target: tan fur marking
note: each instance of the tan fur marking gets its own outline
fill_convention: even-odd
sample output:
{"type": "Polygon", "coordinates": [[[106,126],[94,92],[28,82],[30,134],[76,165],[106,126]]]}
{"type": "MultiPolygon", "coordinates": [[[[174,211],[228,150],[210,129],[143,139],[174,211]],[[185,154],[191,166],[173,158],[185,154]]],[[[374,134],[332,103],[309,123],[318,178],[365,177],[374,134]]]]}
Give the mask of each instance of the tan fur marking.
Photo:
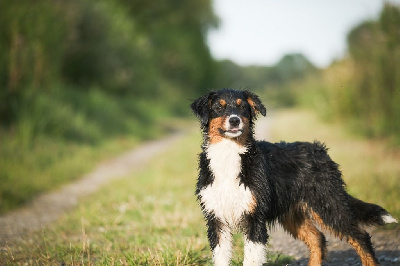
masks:
{"type": "MultiPolygon", "coordinates": [[[[220,133],[219,129],[227,130],[224,127],[225,119],[227,119],[227,117],[217,117],[210,120],[208,133],[210,144],[219,142],[220,141],[225,137],[220,133]]],[[[250,131],[249,124],[250,123],[248,118],[242,117],[243,127],[243,133],[238,137],[231,140],[235,141],[238,145],[242,146],[245,146],[251,133],[250,131]]]]}
{"type": "Polygon", "coordinates": [[[210,141],[210,144],[215,143],[222,141],[223,137],[220,133],[218,129],[222,128],[224,122],[224,118],[222,117],[217,117],[219,118],[214,118],[210,121],[209,126],[208,136],[210,141]]]}
{"type": "Polygon", "coordinates": [[[324,229],[328,231],[332,234],[337,237],[341,240],[343,239],[343,235],[341,233],[334,230],[330,227],[325,224],[320,216],[310,208],[309,209],[309,213],[310,213],[313,220],[323,229],[324,229]]]}
{"type": "Polygon", "coordinates": [[[374,260],[373,256],[368,252],[364,250],[357,240],[356,240],[352,238],[348,238],[347,241],[355,250],[360,257],[361,261],[363,266],[372,266],[377,265],[374,260]]]}
{"type": "Polygon", "coordinates": [[[246,145],[251,132],[250,133],[249,124],[249,119],[244,117],[241,117],[243,125],[243,131],[242,135],[241,135],[235,139],[234,140],[237,144],[241,146],[245,146],[246,145]]]}
{"type": "Polygon", "coordinates": [[[326,252],[326,248],[321,246],[321,241],[322,233],[316,228],[311,219],[306,216],[303,210],[298,209],[296,210],[292,210],[282,222],[284,229],[294,236],[293,237],[302,241],[306,244],[310,252],[310,256],[308,265],[312,266],[317,265],[321,265],[326,252]]]}
{"type": "Polygon", "coordinates": [[[256,104],[255,103],[252,99],[252,98],[249,97],[247,100],[247,101],[254,110],[256,114],[257,112],[258,114],[258,111],[255,107],[256,104]]]}
{"type": "MultiPolygon", "coordinates": [[[[347,242],[353,247],[359,256],[362,262],[363,266],[370,266],[377,265],[374,260],[374,257],[366,250],[364,250],[358,241],[354,239],[349,237],[348,239],[347,237],[347,242]]],[[[322,229],[328,230],[334,235],[342,240],[344,236],[343,234],[334,230],[330,227],[324,224],[320,216],[316,213],[310,208],[309,211],[311,215],[313,220],[320,225],[322,229]]]]}
{"type": "Polygon", "coordinates": [[[226,105],[226,101],[224,99],[220,99],[219,104],[220,102],[220,105],[225,107],[226,105]]]}
{"type": "Polygon", "coordinates": [[[252,201],[249,203],[248,208],[249,206],[249,211],[250,213],[254,213],[255,209],[257,205],[256,199],[255,198],[253,194],[252,197],[252,201]]]}
{"type": "Polygon", "coordinates": [[[237,99],[236,102],[236,103],[239,107],[242,103],[242,99],[237,99]]]}

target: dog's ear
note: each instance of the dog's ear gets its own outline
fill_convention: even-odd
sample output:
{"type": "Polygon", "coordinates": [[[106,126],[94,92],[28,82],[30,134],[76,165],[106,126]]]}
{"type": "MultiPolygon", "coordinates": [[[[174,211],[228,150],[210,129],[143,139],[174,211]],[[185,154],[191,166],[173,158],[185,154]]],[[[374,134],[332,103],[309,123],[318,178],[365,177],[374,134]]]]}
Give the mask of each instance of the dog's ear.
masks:
{"type": "Polygon", "coordinates": [[[200,120],[202,127],[205,127],[208,123],[209,117],[210,103],[212,96],[216,93],[212,91],[211,92],[193,101],[191,105],[190,106],[192,110],[199,120],[200,120]]]}
{"type": "Polygon", "coordinates": [[[264,116],[266,116],[266,109],[257,95],[253,93],[246,90],[244,93],[245,96],[247,101],[251,107],[251,111],[253,116],[255,117],[260,113],[264,116]]]}

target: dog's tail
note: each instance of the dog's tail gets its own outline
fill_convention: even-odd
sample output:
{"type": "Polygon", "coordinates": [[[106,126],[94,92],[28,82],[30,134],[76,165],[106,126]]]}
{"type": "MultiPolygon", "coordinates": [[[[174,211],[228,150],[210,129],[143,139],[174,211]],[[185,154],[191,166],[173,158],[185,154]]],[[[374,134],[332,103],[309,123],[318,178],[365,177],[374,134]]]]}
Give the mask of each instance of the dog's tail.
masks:
{"type": "Polygon", "coordinates": [[[397,223],[398,221],[394,218],[383,208],[378,205],[364,202],[360,200],[350,196],[350,203],[353,210],[355,216],[360,223],[367,225],[383,225],[391,223],[397,223]]]}

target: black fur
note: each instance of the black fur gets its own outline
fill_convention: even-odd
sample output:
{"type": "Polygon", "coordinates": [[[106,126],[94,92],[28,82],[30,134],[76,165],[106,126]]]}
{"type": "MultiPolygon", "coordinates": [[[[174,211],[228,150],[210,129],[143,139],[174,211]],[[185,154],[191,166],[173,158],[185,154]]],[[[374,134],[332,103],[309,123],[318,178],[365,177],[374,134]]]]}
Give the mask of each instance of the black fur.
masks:
{"type": "MultiPolygon", "coordinates": [[[[214,91],[192,102],[191,108],[200,120],[204,136],[203,151],[199,156],[199,173],[196,192],[207,221],[209,242],[212,250],[218,245],[223,221],[217,217],[204,206],[200,193],[204,189],[213,184],[215,176],[210,168],[210,160],[207,156],[207,148],[209,144],[209,123],[214,118],[234,114],[250,120],[248,126],[251,133],[240,144],[247,148],[246,152],[240,155],[241,160],[240,183],[250,190],[256,201],[256,209],[244,213],[240,223],[241,230],[251,242],[266,244],[268,237],[266,224],[272,224],[277,221],[282,222],[289,216],[299,215],[310,218],[315,212],[323,222],[324,226],[338,236],[356,240],[364,251],[371,256],[374,263],[377,263],[368,233],[361,228],[359,224],[385,224],[381,217],[389,213],[378,205],[370,204],[354,198],[347,193],[345,184],[338,166],[328,155],[326,146],[318,142],[271,143],[264,141],[256,141],[253,136],[253,124],[258,113],[265,116],[266,110],[257,95],[247,91],[225,90],[214,91]],[[229,104],[222,110],[216,101],[223,98],[230,103],[237,99],[242,99],[247,101],[245,108],[229,104]],[[306,206],[302,210],[297,206],[306,206]]],[[[320,246],[324,253],[325,245],[325,237],[321,233],[320,246]]],[[[232,137],[231,141],[240,141],[232,137]]]]}

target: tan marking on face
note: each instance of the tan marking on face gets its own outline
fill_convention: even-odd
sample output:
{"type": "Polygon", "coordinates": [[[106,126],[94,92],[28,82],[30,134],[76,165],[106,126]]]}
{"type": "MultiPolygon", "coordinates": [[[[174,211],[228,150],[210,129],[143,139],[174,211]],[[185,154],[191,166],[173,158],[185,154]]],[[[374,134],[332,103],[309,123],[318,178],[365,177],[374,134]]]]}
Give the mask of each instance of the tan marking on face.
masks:
{"type": "MultiPolygon", "coordinates": [[[[226,130],[224,126],[227,118],[229,117],[218,117],[210,120],[208,134],[210,144],[219,142],[220,141],[226,137],[222,134],[221,134],[219,129],[226,130]]],[[[231,139],[234,141],[239,145],[241,146],[245,146],[248,144],[248,140],[251,134],[250,129],[249,119],[244,117],[241,117],[243,125],[243,132],[239,137],[231,139]]]]}
{"type": "Polygon", "coordinates": [[[245,117],[241,117],[241,118],[243,125],[243,133],[238,137],[233,140],[237,143],[237,144],[242,146],[246,146],[247,143],[248,145],[248,141],[250,134],[251,134],[250,129],[249,119],[245,117]]]}
{"type": "Polygon", "coordinates": [[[220,99],[219,102],[221,106],[225,107],[226,105],[226,101],[224,99],[220,99]]]}
{"type": "Polygon", "coordinates": [[[223,127],[224,121],[225,119],[222,117],[212,118],[209,124],[208,136],[209,138],[210,144],[220,142],[224,138],[221,134],[219,130],[219,129],[223,127]]]}
{"type": "Polygon", "coordinates": [[[242,99],[237,99],[236,102],[236,103],[239,107],[242,103],[242,99]]]}
{"type": "Polygon", "coordinates": [[[249,97],[247,100],[247,101],[251,107],[252,107],[256,114],[258,113],[258,110],[256,109],[256,105],[252,98],[249,97]]]}

